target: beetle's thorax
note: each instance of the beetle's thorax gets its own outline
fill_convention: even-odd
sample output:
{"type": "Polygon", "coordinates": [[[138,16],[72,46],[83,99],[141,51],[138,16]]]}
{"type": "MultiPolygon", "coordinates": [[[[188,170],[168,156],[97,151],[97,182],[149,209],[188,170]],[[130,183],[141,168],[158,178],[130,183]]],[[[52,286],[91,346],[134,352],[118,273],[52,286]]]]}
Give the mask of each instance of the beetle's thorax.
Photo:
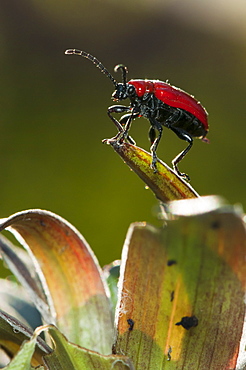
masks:
{"type": "Polygon", "coordinates": [[[135,88],[136,93],[138,97],[142,97],[147,94],[153,94],[155,91],[154,81],[149,80],[137,79],[133,79],[135,80],[131,80],[127,83],[130,85],[133,85],[135,88]]]}

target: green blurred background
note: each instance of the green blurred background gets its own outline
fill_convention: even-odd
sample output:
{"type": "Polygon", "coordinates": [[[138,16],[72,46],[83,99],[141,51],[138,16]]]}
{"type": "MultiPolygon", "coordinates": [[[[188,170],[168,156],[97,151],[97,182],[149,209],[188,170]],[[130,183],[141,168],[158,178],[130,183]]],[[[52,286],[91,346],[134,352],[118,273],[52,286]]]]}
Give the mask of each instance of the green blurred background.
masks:
{"type": "MultiPolygon", "coordinates": [[[[191,184],[201,195],[220,194],[232,203],[239,203],[245,206],[245,187],[246,85],[246,0],[223,1],[169,0],[114,1],[110,0],[59,0],[1,0],[0,5],[0,62],[1,86],[0,147],[1,169],[0,192],[0,217],[5,217],[18,211],[33,208],[47,209],[59,214],[76,226],[89,242],[102,265],[120,257],[120,252],[129,224],[134,221],[146,221],[157,224],[156,213],[157,201],[150,191],[145,189],[143,183],[126,167],[109,146],[101,144],[101,140],[115,135],[116,129],[107,116],[107,107],[111,105],[112,83],[84,58],[63,55],[66,48],[78,48],[89,52],[98,57],[111,72],[116,64],[123,63],[129,67],[129,78],[145,78],[166,80],[194,95],[209,111],[210,145],[197,141],[188,156],[181,162],[180,169],[191,176],[191,184]]],[[[165,129],[158,153],[160,158],[169,164],[175,155],[185,147],[185,143],[180,140],[170,131],[165,129]]],[[[149,149],[147,135],[149,125],[147,120],[141,119],[134,123],[131,133],[139,145],[149,149]]]]}

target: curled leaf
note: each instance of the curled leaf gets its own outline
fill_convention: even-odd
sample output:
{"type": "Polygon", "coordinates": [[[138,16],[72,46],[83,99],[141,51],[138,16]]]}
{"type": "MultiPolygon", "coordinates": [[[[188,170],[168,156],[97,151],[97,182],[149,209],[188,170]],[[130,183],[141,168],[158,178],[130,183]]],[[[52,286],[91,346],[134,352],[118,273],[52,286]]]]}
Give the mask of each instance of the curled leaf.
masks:
{"type": "Polygon", "coordinates": [[[15,214],[1,221],[1,229],[8,228],[29,252],[32,257],[48,303],[53,323],[72,341],[85,347],[107,354],[111,352],[113,329],[111,311],[106,283],[99,265],[92,251],[86,241],[73,226],[63,219],[51,212],[39,210],[30,210],[15,214]]]}

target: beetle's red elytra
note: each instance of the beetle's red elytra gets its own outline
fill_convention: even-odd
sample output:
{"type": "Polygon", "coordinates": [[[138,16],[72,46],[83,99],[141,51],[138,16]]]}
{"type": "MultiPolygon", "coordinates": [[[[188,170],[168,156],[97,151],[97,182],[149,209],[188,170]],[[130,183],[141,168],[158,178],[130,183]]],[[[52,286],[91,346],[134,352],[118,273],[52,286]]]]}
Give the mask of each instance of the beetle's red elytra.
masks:
{"type": "Polygon", "coordinates": [[[152,155],[152,162],[151,166],[156,173],[156,163],[158,159],[156,151],[162,135],[163,127],[171,129],[179,138],[188,142],[188,146],[180,153],[176,156],[172,162],[175,172],[179,175],[189,180],[189,176],[179,171],[178,164],[190,150],[193,144],[193,138],[199,138],[208,143],[206,136],[209,130],[208,119],[208,114],[204,107],[192,96],[184,91],[168,83],[157,80],[152,80],[134,79],[127,81],[126,77],[128,70],[124,65],[120,64],[115,67],[115,72],[121,69],[122,75],[122,82],[118,83],[111,74],[98,59],[86,52],[75,49],[67,49],[65,54],[72,54],[79,55],[88,59],[94,63],[111,81],[115,85],[115,90],[112,95],[113,100],[120,101],[130,99],[130,106],[114,105],[108,108],[108,115],[118,129],[117,135],[109,140],[116,140],[121,142],[125,139],[134,144],[134,140],[128,135],[133,120],[139,117],[144,117],[149,120],[150,124],[149,137],[151,144],[150,150],[152,155]],[[126,113],[121,117],[119,121],[111,114],[116,113],[126,113]]]}
{"type": "Polygon", "coordinates": [[[156,98],[162,101],[162,102],[175,108],[180,108],[189,112],[199,119],[203,124],[205,129],[208,130],[208,123],[207,118],[208,114],[204,108],[195,98],[184,91],[176,87],[169,84],[169,83],[156,80],[148,81],[150,80],[130,80],[128,83],[135,86],[137,95],[141,97],[145,94],[151,93],[155,95],[156,98]]]}

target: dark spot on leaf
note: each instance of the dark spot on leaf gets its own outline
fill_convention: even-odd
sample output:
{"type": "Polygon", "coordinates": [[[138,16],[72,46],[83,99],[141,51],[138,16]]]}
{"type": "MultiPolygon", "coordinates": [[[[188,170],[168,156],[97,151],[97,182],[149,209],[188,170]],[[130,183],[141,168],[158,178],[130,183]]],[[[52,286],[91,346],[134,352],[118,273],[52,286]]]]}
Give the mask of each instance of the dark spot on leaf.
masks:
{"type": "Polygon", "coordinates": [[[116,349],[116,345],[115,342],[112,346],[112,354],[116,355],[117,353],[116,349]]]}
{"type": "Polygon", "coordinates": [[[214,220],[211,224],[211,228],[214,229],[219,229],[221,225],[220,222],[215,220],[215,222],[214,220]]]}
{"type": "Polygon", "coordinates": [[[171,303],[174,299],[174,291],[172,291],[170,295],[170,301],[171,303]]]}
{"type": "Polygon", "coordinates": [[[129,326],[129,329],[127,330],[132,331],[134,326],[134,321],[132,319],[128,319],[127,322],[129,326]]]}
{"type": "Polygon", "coordinates": [[[167,266],[171,266],[178,263],[176,262],[178,261],[171,259],[167,261],[167,266]]]}
{"type": "Polygon", "coordinates": [[[177,324],[174,324],[179,326],[179,325],[183,326],[184,329],[189,330],[189,329],[198,325],[198,320],[196,316],[192,316],[190,317],[186,316],[182,318],[180,322],[176,323],[177,324]]]}
{"type": "Polygon", "coordinates": [[[46,226],[46,224],[41,218],[40,220],[40,225],[44,227],[46,226]]]}
{"type": "Polygon", "coordinates": [[[172,348],[170,345],[168,351],[167,355],[168,359],[167,357],[167,361],[171,361],[171,358],[172,348]]]}

